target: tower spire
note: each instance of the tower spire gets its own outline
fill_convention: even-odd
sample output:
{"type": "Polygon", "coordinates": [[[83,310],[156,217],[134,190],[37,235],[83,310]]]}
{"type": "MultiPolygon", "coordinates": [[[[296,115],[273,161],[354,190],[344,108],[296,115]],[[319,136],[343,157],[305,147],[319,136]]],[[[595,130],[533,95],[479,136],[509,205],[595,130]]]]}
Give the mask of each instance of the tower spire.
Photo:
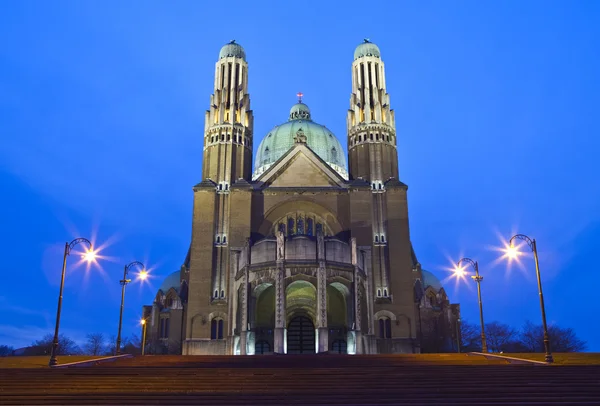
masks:
{"type": "Polygon", "coordinates": [[[302,92],[298,92],[296,96],[298,97],[298,103],[302,103],[303,92],[302,94],[302,92]]]}

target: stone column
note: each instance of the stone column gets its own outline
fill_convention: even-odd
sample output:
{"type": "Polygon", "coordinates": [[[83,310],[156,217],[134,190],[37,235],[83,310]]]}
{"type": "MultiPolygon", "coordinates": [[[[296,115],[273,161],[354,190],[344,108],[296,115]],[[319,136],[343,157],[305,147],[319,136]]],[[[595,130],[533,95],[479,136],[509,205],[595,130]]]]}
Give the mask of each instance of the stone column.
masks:
{"type": "Polygon", "coordinates": [[[360,275],[358,263],[357,259],[358,255],[357,251],[356,238],[351,239],[352,264],[354,268],[353,294],[354,298],[354,326],[356,349],[356,354],[361,354],[365,351],[363,351],[361,327],[361,318],[362,302],[363,300],[360,288],[362,278],[360,275]]]}
{"type": "Polygon", "coordinates": [[[285,282],[284,283],[285,271],[285,239],[284,234],[280,231],[277,235],[277,248],[275,280],[275,318],[274,341],[274,353],[285,354],[286,317],[285,282]]]}
{"type": "Polygon", "coordinates": [[[325,261],[326,260],[324,238],[322,231],[317,232],[317,251],[319,268],[317,275],[317,336],[318,340],[317,347],[317,352],[327,352],[329,349],[329,344],[327,318],[327,279],[325,261]]]}

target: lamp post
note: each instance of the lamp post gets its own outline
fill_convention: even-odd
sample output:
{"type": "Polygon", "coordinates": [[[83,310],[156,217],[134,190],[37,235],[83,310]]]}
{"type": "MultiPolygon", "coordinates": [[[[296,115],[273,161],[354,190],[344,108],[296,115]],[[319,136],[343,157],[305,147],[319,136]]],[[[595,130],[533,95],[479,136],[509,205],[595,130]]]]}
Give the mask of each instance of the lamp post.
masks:
{"type": "Polygon", "coordinates": [[[124,267],[124,275],[122,280],[119,281],[122,287],[122,291],[120,311],[120,315],[119,322],[117,339],[116,344],[116,355],[120,355],[122,321],[124,305],[125,292],[125,288],[127,284],[131,282],[131,279],[127,279],[128,272],[132,267],[137,266],[143,270],[139,273],[145,275],[144,266],[140,261],[134,261],[124,267]]]}
{"type": "Polygon", "coordinates": [[[55,330],[51,351],[51,358],[50,356],[49,366],[53,366],[57,364],[57,356],[59,333],[60,318],[61,314],[64,283],[66,270],[67,258],[70,254],[73,248],[80,243],[84,243],[88,245],[88,249],[84,257],[89,262],[93,261],[95,257],[95,254],[92,249],[92,244],[88,239],[82,238],[76,238],[70,242],[66,242],[64,252],[60,286],[57,311],[55,330]]]}
{"type": "Polygon", "coordinates": [[[457,348],[457,352],[460,353],[461,351],[461,347],[460,349],[461,344],[460,335],[460,327],[461,319],[459,318],[457,318],[456,323],[456,336],[457,348]]]}
{"type": "Polygon", "coordinates": [[[484,327],[484,323],[480,284],[483,279],[483,277],[479,275],[478,262],[473,260],[469,258],[461,258],[457,263],[456,272],[463,271],[460,267],[461,263],[465,262],[469,264],[475,270],[475,275],[470,276],[477,283],[477,287],[479,307],[480,314],[481,334],[482,352],[487,353],[487,346],[484,327]]]}
{"type": "Polygon", "coordinates": [[[518,252],[513,242],[518,239],[526,242],[532,251],[533,253],[535,264],[539,295],[543,328],[543,337],[545,352],[545,361],[549,363],[553,363],[553,357],[551,353],[550,343],[547,326],[544,301],[543,297],[541,277],[539,267],[539,262],[537,250],[536,240],[522,234],[515,234],[509,241],[509,248],[508,253],[510,257],[517,258],[518,252]]]}
{"type": "Polygon", "coordinates": [[[141,355],[143,356],[145,353],[146,332],[147,325],[147,321],[144,317],[141,321],[142,327],[143,327],[142,338],[142,342],[141,355]]]}

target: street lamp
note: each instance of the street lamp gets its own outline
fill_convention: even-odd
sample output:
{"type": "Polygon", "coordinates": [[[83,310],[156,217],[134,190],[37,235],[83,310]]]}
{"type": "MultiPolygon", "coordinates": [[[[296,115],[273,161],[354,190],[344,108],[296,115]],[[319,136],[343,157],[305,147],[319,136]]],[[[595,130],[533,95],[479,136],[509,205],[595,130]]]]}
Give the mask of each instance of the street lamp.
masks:
{"type": "Polygon", "coordinates": [[[147,321],[144,317],[140,322],[141,322],[143,329],[142,338],[142,342],[141,355],[143,356],[145,353],[146,332],[147,326],[147,321]]]}
{"type": "Polygon", "coordinates": [[[122,287],[122,291],[120,311],[120,316],[118,329],[118,333],[116,345],[116,355],[120,355],[121,337],[122,321],[124,305],[125,292],[125,288],[127,284],[131,282],[131,279],[127,279],[128,272],[132,267],[137,266],[142,269],[138,275],[142,280],[147,276],[147,272],[146,272],[142,263],[138,261],[134,261],[124,267],[124,275],[122,280],[119,281],[122,287]],[[143,275],[142,274],[146,275],[143,278],[139,275],[143,275]]]}
{"type": "Polygon", "coordinates": [[[517,239],[524,241],[528,244],[533,253],[534,257],[539,294],[544,336],[543,338],[545,350],[545,361],[549,363],[553,363],[553,357],[551,353],[549,337],[547,327],[544,302],[542,289],[542,285],[539,267],[539,263],[537,249],[536,240],[522,234],[515,234],[509,241],[509,246],[506,251],[508,256],[511,258],[516,259],[520,253],[517,247],[515,247],[514,242],[517,239]]]}
{"type": "Polygon", "coordinates": [[[487,346],[484,327],[483,309],[482,306],[481,291],[480,284],[483,279],[483,277],[479,275],[478,262],[473,260],[469,258],[463,258],[458,261],[455,270],[455,274],[460,276],[464,275],[464,270],[460,266],[463,262],[467,263],[474,268],[476,274],[470,277],[477,283],[478,298],[480,314],[481,332],[482,352],[487,353],[487,346]]]}
{"type": "Polygon", "coordinates": [[[85,261],[92,262],[96,257],[96,255],[92,248],[92,244],[88,239],[82,238],[76,238],[70,242],[66,242],[64,252],[60,287],[57,311],[55,330],[51,351],[51,357],[49,362],[49,366],[53,366],[57,364],[57,357],[59,330],[64,284],[66,268],[67,258],[70,254],[73,248],[80,243],[84,243],[88,245],[88,249],[82,257],[85,261]]]}

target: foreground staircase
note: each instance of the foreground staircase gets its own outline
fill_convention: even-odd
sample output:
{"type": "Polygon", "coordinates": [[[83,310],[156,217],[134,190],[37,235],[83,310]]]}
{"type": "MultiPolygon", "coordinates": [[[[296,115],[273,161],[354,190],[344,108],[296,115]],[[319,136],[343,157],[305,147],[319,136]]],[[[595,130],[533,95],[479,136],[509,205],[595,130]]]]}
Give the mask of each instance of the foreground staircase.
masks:
{"type": "Polygon", "coordinates": [[[125,358],[93,366],[49,369],[0,369],[0,405],[76,405],[252,405],[478,405],[600,405],[600,366],[515,365],[499,359],[488,359],[479,355],[455,354],[433,354],[429,355],[381,355],[349,356],[343,355],[281,356],[152,356],[125,358]]]}

